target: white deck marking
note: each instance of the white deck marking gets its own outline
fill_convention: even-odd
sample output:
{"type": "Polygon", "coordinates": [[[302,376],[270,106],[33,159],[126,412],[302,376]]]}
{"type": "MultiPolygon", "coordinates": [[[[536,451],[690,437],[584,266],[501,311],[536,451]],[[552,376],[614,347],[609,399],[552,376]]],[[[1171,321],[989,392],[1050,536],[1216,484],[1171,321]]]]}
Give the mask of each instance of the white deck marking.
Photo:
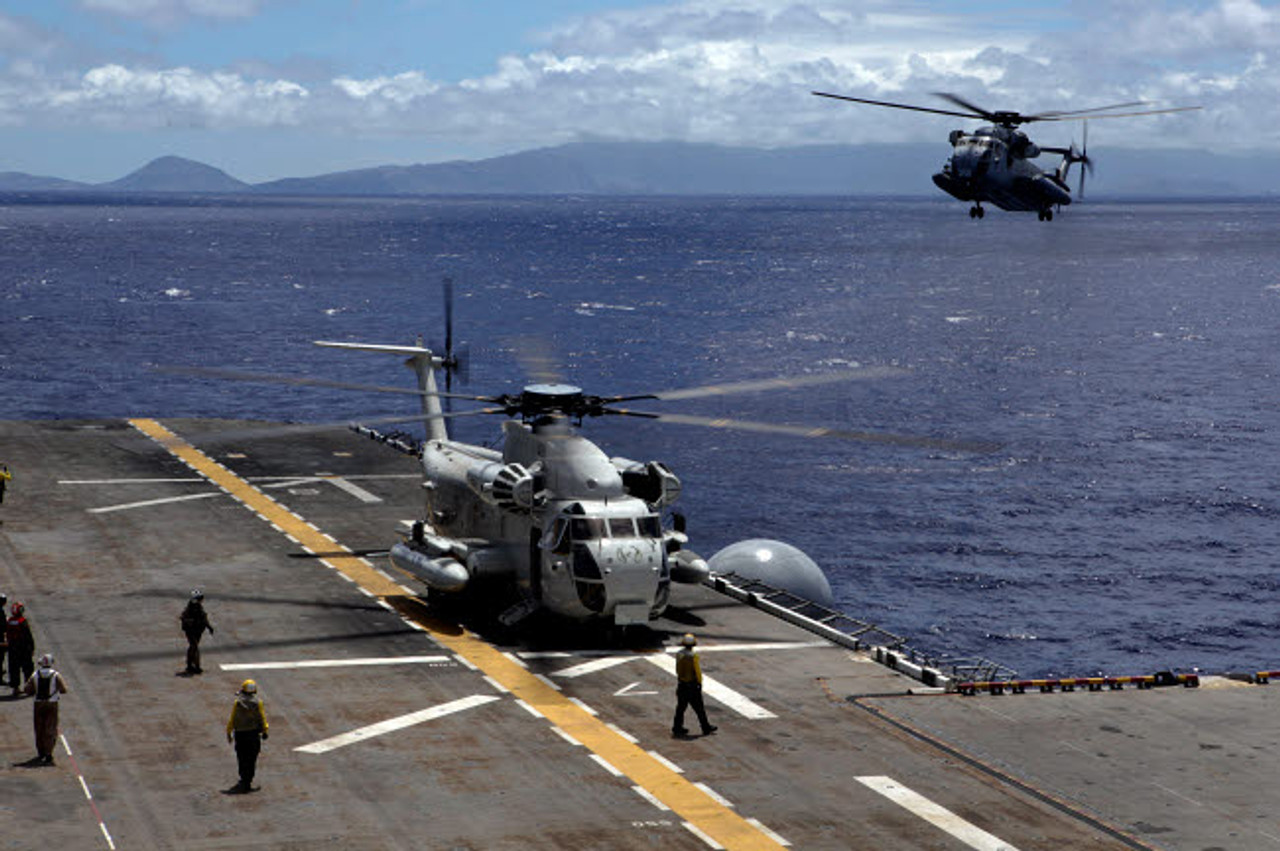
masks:
{"type": "Polygon", "coordinates": [[[96,514],[102,514],[174,503],[213,498],[223,496],[222,492],[207,492],[205,493],[193,494],[113,505],[87,509],[87,513],[96,514]]]}
{"type": "Polygon", "coordinates": [[[350,731],[346,733],[313,743],[295,748],[294,751],[315,754],[322,754],[345,746],[469,709],[475,708],[501,699],[491,695],[473,695],[427,709],[390,719],[350,731]]]}
{"type": "MultiPolygon", "coordinates": [[[[698,650],[702,653],[779,651],[811,649],[833,649],[837,646],[823,640],[811,642],[779,642],[731,643],[712,645],[699,645],[698,650]]],[[[524,651],[517,654],[522,660],[584,658],[634,659],[643,658],[646,654],[634,654],[621,655],[609,650],[577,650],[575,651],[524,651]]],[[[655,652],[673,654],[679,652],[680,648],[676,645],[655,652]]]]}
{"type": "Polygon", "coordinates": [[[686,821],[682,823],[684,827],[701,840],[709,847],[718,851],[723,851],[723,846],[691,823],[686,821]]]}
{"type": "Polygon", "coordinates": [[[654,750],[650,750],[646,752],[657,761],[672,771],[677,774],[683,774],[683,769],[673,762],[654,750]]]}
{"type": "Polygon", "coordinates": [[[611,656],[595,659],[553,672],[552,676],[563,678],[574,678],[607,669],[642,658],[634,654],[623,656],[611,656]]]}
{"type": "Polygon", "coordinates": [[[694,785],[700,789],[714,800],[724,806],[732,809],[734,805],[721,795],[713,790],[710,786],[702,782],[695,782],[694,785]]]}
{"type": "Polygon", "coordinates": [[[886,776],[863,776],[856,778],[859,782],[905,808],[978,851],[1018,851],[1015,847],[961,818],[950,811],[886,776]]]}
{"type": "MultiPolygon", "coordinates": [[[[746,718],[753,720],[776,718],[775,714],[752,701],[748,698],[710,677],[703,676],[703,693],[746,718]]],[[[646,660],[675,677],[675,660],[672,656],[664,654],[646,656],[646,660]]]]}
{"type": "Polygon", "coordinates": [[[636,691],[637,687],[641,685],[640,681],[631,683],[614,693],[614,696],[650,696],[660,694],[656,691],[650,690],[636,691]]]}
{"type": "Polygon", "coordinates": [[[366,658],[352,658],[286,661],[235,663],[219,665],[220,669],[224,671],[301,669],[310,668],[368,666],[411,664],[428,664],[441,665],[455,662],[454,657],[446,655],[419,655],[413,656],[366,658]]]}
{"type": "Polygon", "coordinates": [[[632,788],[634,792],[660,810],[669,812],[670,808],[665,805],[646,789],[638,785],[633,785],[632,788]]]}
{"type": "Polygon", "coordinates": [[[747,818],[747,821],[763,833],[768,836],[780,845],[789,847],[791,843],[769,828],[755,818],[747,818]]]}
{"type": "Polygon", "coordinates": [[[365,503],[381,503],[383,500],[379,497],[353,483],[344,477],[327,477],[323,480],[328,482],[365,503]]]}

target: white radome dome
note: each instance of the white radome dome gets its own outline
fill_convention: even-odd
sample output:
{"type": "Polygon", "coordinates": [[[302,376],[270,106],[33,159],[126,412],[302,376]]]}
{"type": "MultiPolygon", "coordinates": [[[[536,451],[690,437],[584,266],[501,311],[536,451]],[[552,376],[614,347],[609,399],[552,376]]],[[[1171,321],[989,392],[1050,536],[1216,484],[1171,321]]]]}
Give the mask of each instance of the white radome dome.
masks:
{"type": "Polygon", "coordinates": [[[830,584],[819,566],[801,550],[783,542],[765,539],[749,539],[734,543],[720,550],[707,561],[713,573],[732,573],[768,584],[825,606],[831,606],[834,602],[830,584]]]}

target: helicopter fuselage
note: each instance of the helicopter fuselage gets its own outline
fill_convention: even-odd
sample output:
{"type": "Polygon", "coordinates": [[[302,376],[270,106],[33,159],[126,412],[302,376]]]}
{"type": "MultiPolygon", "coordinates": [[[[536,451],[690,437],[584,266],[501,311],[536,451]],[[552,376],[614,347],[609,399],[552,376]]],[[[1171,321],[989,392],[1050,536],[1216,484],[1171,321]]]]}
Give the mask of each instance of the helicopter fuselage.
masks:
{"type": "Polygon", "coordinates": [[[949,136],[954,151],[939,173],[933,174],[933,182],[941,189],[959,200],[973,202],[976,210],[984,201],[1007,211],[1033,211],[1042,213],[1056,206],[1071,204],[1071,195],[1062,177],[1056,172],[1043,171],[1030,161],[1041,153],[1040,149],[1019,131],[997,126],[987,126],[972,133],[956,130],[949,136]]]}
{"type": "MultiPolygon", "coordinates": [[[[446,439],[429,440],[421,449],[426,491],[426,523],[392,558],[438,590],[451,591],[489,579],[513,580],[529,601],[553,613],[575,620],[605,620],[617,625],[645,623],[665,610],[672,578],[671,555],[677,552],[682,534],[664,530],[658,512],[679,495],[679,480],[656,461],[646,465],[606,455],[599,447],[576,432],[563,417],[544,417],[532,422],[506,421],[502,452],[446,439]]],[[[696,566],[685,582],[701,578],[696,566]]]]}

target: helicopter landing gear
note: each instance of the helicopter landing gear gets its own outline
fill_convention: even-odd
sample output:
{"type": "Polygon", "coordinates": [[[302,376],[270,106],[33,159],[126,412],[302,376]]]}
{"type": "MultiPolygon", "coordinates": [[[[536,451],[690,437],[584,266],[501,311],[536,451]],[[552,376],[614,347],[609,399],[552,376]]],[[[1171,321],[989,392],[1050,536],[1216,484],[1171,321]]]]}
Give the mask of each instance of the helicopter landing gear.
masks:
{"type": "Polygon", "coordinates": [[[981,219],[984,217],[985,213],[984,209],[979,205],[975,204],[969,211],[969,215],[971,219],[981,219]]]}
{"type": "Polygon", "coordinates": [[[1040,221],[1053,221],[1053,209],[1045,209],[1038,211],[1038,217],[1040,221]]]}

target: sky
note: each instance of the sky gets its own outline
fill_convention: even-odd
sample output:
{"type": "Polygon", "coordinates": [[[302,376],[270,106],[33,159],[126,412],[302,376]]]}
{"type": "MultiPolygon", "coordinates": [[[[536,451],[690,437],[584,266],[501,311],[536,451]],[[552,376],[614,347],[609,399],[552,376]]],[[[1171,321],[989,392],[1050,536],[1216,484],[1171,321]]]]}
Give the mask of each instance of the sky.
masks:
{"type": "MultiPolygon", "coordinates": [[[[1089,139],[1120,147],[1191,147],[1233,152],[1280,152],[1280,0],[769,0],[37,0],[0,0],[0,169],[96,182],[116,179],[161,155],[188,156],[251,182],[382,165],[473,159],[580,140],[683,141],[759,147],[904,141],[944,143],[950,129],[978,125],[953,118],[849,104],[811,96],[812,90],[946,108],[933,92],[952,92],[987,108],[1039,113],[1143,100],[1157,107],[1203,105],[1198,112],[1091,123],[1089,139]]],[[[1041,144],[1066,145],[1079,130],[1075,123],[1030,125],[1041,144]]]]}

